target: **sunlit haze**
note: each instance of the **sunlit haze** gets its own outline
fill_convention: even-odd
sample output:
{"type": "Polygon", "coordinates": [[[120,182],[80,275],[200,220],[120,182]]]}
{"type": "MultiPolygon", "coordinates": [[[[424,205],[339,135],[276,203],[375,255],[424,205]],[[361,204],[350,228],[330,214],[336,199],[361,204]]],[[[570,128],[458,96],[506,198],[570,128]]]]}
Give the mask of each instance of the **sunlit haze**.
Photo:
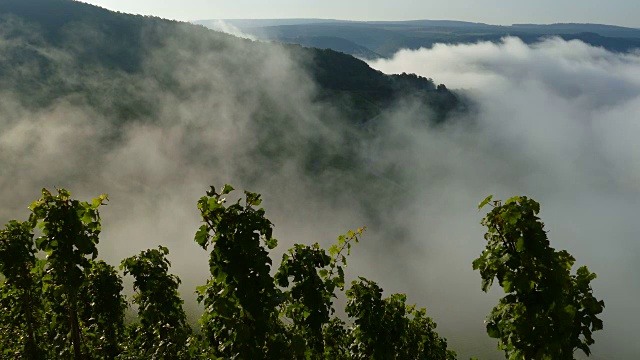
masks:
{"type": "Polygon", "coordinates": [[[394,20],[439,19],[456,20],[508,25],[515,23],[556,23],[560,22],[599,23],[632,27],[640,27],[640,21],[637,16],[640,12],[640,2],[627,0],[551,0],[529,1],[496,0],[486,1],[463,0],[437,1],[402,0],[398,1],[366,0],[339,1],[335,0],[317,1],[299,1],[283,0],[267,1],[249,0],[227,1],[189,0],[167,0],[158,2],[153,0],[91,0],[86,2],[117,11],[188,21],[206,19],[318,18],[353,20],[394,20]]]}

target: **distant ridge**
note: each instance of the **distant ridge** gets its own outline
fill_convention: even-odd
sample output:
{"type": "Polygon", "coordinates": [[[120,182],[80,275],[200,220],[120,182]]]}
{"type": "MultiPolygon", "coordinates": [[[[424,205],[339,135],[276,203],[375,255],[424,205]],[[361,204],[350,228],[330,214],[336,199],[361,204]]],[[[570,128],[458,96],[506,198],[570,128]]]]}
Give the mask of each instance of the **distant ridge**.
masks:
{"type": "Polygon", "coordinates": [[[356,20],[313,18],[286,18],[264,19],[237,19],[204,19],[191,21],[195,24],[203,24],[219,21],[227,22],[237,26],[272,26],[295,25],[322,24],[378,24],[382,25],[389,24],[408,25],[431,26],[444,26],[457,27],[480,26],[506,28],[563,28],[567,29],[580,28],[597,28],[603,30],[619,30],[635,32],[640,30],[640,28],[625,27],[617,25],[594,23],[551,23],[547,24],[525,23],[515,23],[511,25],[498,25],[480,22],[475,22],[456,20],[441,20],[425,19],[403,20],[356,20]]]}
{"type": "Polygon", "coordinates": [[[570,27],[577,26],[593,26],[610,28],[625,29],[635,29],[631,28],[622,26],[608,24],[592,23],[552,23],[546,24],[524,23],[516,23],[511,26],[517,27],[521,26],[532,27],[546,27],[553,26],[557,27],[566,26],[570,27]]]}
{"type": "MultiPolygon", "coordinates": [[[[605,24],[575,23],[496,25],[452,20],[362,21],[355,21],[328,19],[238,19],[224,21],[259,39],[327,48],[342,52],[365,59],[386,58],[391,56],[401,49],[431,48],[435,43],[456,44],[467,44],[481,41],[498,42],[506,36],[518,37],[525,43],[535,43],[552,36],[560,37],[565,40],[579,40],[596,47],[600,47],[613,52],[629,52],[640,48],[640,29],[605,24]]],[[[215,20],[202,20],[195,22],[210,27],[215,20]]]]}
{"type": "Polygon", "coordinates": [[[519,29],[531,29],[551,31],[575,33],[582,32],[591,32],[596,33],[602,36],[617,37],[632,37],[630,38],[640,37],[640,30],[632,28],[613,25],[602,24],[582,23],[556,23],[552,24],[513,24],[512,27],[519,29]]]}
{"type": "Polygon", "coordinates": [[[325,23],[351,23],[352,21],[329,19],[320,19],[312,18],[308,19],[300,18],[293,18],[289,19],[212,19],[191,21],[192,23],[207,26],[207,25],[221,21],[231,24],[238,27],[254,27],[275,26],[298,25],[325,23]]]}

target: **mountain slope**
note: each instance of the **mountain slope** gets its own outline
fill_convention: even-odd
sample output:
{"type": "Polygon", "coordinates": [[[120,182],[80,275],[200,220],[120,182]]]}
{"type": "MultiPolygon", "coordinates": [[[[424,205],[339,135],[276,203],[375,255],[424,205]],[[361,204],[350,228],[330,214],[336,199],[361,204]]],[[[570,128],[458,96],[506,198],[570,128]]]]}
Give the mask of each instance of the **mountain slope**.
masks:
{"type": "MultiPolygon", "coordinates": [[[[367,209],[389,194],[386,188],[397,170],[383,165],[372,171],[371,159],[359,150],[384,132],[370,123],[380,123],[380,119],[394,120],[400,104],[408,104],[407,116],[419,126],[430,126],[446,120],[449,114],[464,109],[464,104],[444,86],[438,86],[430,79],[409,74],[387,75],[371,68],[363,61],[336,51],[252,41],[213,31],[201,26],[149,17],[121,14],[71,0],[5,0],[0,3],[0,125],[4,129],[20,129],[23,125],[35,129],[56,129],[46,142],[31,140],[18,144],[36,149],[41,145],[88,140],[83,146],[96,150],[99,155],[74,163],[78,150],[70,150],[57,157],[79,182],[92,175],[91,167],[100,164],[100,156],[114,156],[111,151],[128,143],[131,133],[175,137],[182,141],[179,155],[167,150],[172,156],[198,162],[203,168],[249,184],[257,183],[268,174],[289,166],[312,176],[313,186],[338,196],[347,192],[363,201],[357,204],[367,209]],[[62,134],[77,131],[83,135],[55,140],[62,134]],[[341,178],[341,189],[332,187],[335,178],[341,178]]],[[[59,184],[59,172],[49,171],[36,180],[59,184]]],[[[155,146],[168,140],[163,137],[131,146],[155,146]]],[[[160,180],[152,177],[139,180],[141,188],[160,180]]],[[[8,187],[13,180],[0,178],[8,187]]],[[[15,159],[14,167],[21,167],[19,159],[15,159]]],[[[51,150],[27,150],[46,153],[51,150]]]]}
{"type": "MultiPolygon", "coordinates": [[[[172,87],[177,82],[164,74],[150,74],[145,71],[145,61],[173,40],[181,39],[174,53],[196,58],[214,54],[221,54],[232,48],[243,48],[242,52],[249,56],[254,51],[258,53],[271,45],[239,39],[198,26],[155,18],[116,13],[97,7],[70,0],[6,0],[0,3],[0,13],[5,24],[5,37],[9,39],[20,39],[21,43],[6,50],[0,65],[0,83],[6,88],[16,88],[35,103],[45,103],[62,95],[86,91],[92,104],[97,104],[104,98],[98,89],[92,86],[102,86],[94,81],[84,81],[99,73],[114,72],[116,78],[128,75],[151,76],[176,93],[185,90],[172,87]],[[24,72],[20,79],[15,78],[13,68],[29,66],[30,70],[24,72]],[[65,66],[61,67],[61,58],[65,58],[65,66]],[[61,68],[72,73],[60,73],[61,68]]],[[[293,47],[286,48],[295,58],[312,59],[313,63],[307,66],[310,75],[318,81],[320,93],[326,98],[334,98],[345,94],[347,98],[362,96],[364,90],[373,95],[364,102],[349,103],[357,108],[354,114],[373,114],[407,91],[416,89],[406,89],[393,77],[380,74],[359,60],[328,51],[293,47]],[[341,58],[337,63],[333,58],[341,58]],[[333,76],[326,74],[341,74],[333,76]]],[[[124,99],[114,100],[125,117],[133,117],[150,113],[148,108],[143,106],[133,112],[135,94],[130,94],[124,99]]],[[[425,84],[417,91],[432,103],[440,97],[434,85],[424,78],[425,84]]],[[[441,117],[458,104],[450,99],[439,106],[441,117]]],[[[367,120],[367,116],[353,119],[357,123],[367,120]]]]}

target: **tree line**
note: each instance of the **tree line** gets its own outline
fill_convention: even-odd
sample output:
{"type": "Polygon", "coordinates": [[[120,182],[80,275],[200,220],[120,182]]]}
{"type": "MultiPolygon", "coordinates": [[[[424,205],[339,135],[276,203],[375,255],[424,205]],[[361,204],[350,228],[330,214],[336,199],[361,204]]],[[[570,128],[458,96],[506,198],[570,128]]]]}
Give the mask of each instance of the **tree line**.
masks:
{"type": "MultiPolygon", "coordinates": [[[[317,245],[296,244],[286,252],[276,268],[269,252],[279,244],[273,236],[273,224],[267,219],[260,195],[247,191],[237,202],[229,204],[226,199],[234,189],[227,184],[218,191],[213,187],[196,203],[203,221],[193,240],[209,254],[210,278],[196,290],[198,302],[205,307],[197,328],[190,327],[178,290],[181,280],[170,272],[169,249],[161,245],[122,260],[119,269],[97,258],[101,226],[99,209],[109,201],[105,194],[89,202],[73,199],[69,191],[57,188],[55,194],[43,188],[41,198],[32,203],[27,221],[10,221],[0,233],[0,357],[5,358],[48,359],[456,359],[456,354],[436,331],[436,324],[423,309],[407,303],[405,294],[383,295],[383,290],[376,282],[360,277],[346,285],[345,270],[352,246],[360,241],[364,227],[340,236],[328,250],[317,245]],[[123,295],[122,273],[133,277],[134,294],[129,300],[123,295]],[[343,318],[336,315],[335,300],[340,292],[347,298],[343,318]],[[132,320],[125,320],[125,314],[132,304],[138,315],[132,320]]],[[[488,198],[479,207],[494,206],[482,221],[487,228],[487,247],[472,266],[481,273],[483,291],[487,291],[496,278],[506,294],[485,320],[488,336],[498,339],[498,345],[509,359],[572,359],[577,348],[588,354],[593,332],[603,328],[599,317],[605,305],[593,296],[590,283],[596,276],[583,266],[573,275],[570,269],[576,260],[565,251],[553,250],[538,215],[539,203],[525,197],[514,197],[503,204],[488,198]]]]}

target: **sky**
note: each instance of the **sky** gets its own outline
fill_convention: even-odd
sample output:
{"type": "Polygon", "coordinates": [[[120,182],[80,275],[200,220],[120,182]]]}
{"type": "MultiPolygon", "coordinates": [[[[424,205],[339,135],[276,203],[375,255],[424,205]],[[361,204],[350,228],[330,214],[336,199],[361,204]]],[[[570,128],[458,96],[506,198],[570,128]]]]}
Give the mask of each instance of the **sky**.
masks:
{"type": "Polygon", "coordinates": [[[541,0],[537,1],[489,0],[483,1],[469,0],[429,1],[421,0],[401,0],[393,1],[371,0],[352,0],[348,1],[328,0],[319,1],[303,0],[276,0],[267,2],[259,0],[217,1],[203,0],[165,0],[160,2],[152,0],[89,0],[84,2],[123,12],[150,15],[186,21],[214,19],[301,18],[325,18],[349,20],[411,20],[420,19],[469,21],[505,25],[516,23],[556,23],[561,22],[598,23],[634,27],[640,27],[640,21],[637,16],[640,11],[640,2],[632,0],[541,0]]]}

